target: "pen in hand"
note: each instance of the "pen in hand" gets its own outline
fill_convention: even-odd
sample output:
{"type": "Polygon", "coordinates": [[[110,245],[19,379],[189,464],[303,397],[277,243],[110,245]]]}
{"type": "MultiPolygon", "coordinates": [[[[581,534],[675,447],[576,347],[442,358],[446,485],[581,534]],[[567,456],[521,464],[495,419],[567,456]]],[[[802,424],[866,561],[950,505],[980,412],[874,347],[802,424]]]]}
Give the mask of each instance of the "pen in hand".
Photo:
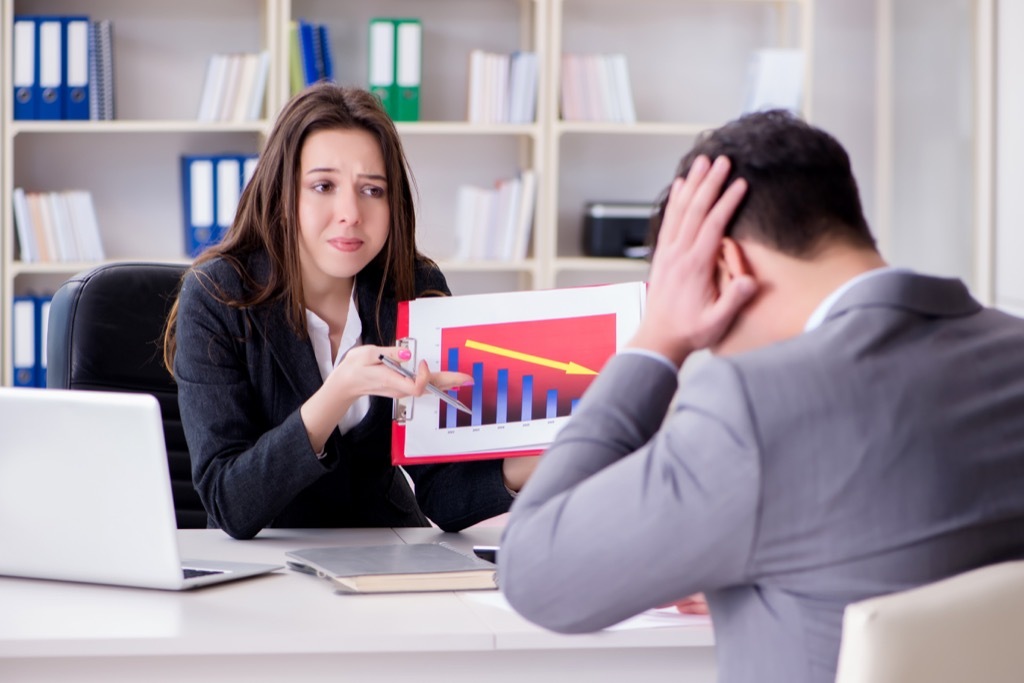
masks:
{"type": "MultiPolygon", "coordinates": [[[[443,401],[459,410],[468,414],[472,414],[472,410],[461,402],[433,384],[428,382],[425,388],[443,401]]],[[[387,367],[410,379],[416,380],[415,374],[387,356],[381,354],[378,359],[387,367]]]]}

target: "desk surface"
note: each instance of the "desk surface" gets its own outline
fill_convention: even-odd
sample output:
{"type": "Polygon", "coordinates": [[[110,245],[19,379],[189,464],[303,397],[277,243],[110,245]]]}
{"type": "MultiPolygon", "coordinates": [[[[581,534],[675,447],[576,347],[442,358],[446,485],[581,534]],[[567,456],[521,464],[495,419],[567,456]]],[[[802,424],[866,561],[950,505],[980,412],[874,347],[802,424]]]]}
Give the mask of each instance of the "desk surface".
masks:
{"type": "MultiPolygon", "coordinates": [[[[270,575],[182,592],[173,592],[0,577],[0,681],[177,681],[191,675],[197,680],[239,681],[282,680],[282,676],[312,680],[452,681],[456,680],[523,681],[525,676],[545,677],[558,670],[558,680],[615,681],[665,675],[676,681],[714,681],[712,629],[705,624],[605,631],[593,634],[566,636],[544,631],[494,602],[495,593],[447,593],[368,595],[338,595],[324,579],[284,569],[270,575]]],[[[186,557],[284,564],[285,550],[319,546],[444,541],[469,551],[473,544],[496,544],[501,530],[497,527],[478,527],[453,535],[430,529],[265,530],[253,540],[235,541],[219,530],[179,530],[182,556],[186,557]]]]}

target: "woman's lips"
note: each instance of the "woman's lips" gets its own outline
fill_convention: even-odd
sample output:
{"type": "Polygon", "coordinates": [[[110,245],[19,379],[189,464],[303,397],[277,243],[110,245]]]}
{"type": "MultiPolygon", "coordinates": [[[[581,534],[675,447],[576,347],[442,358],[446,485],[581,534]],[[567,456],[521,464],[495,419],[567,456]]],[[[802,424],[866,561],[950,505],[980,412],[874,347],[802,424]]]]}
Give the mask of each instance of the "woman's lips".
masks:
{"type": "Polygon", "coordinates": [[[329,240],[329,242],[332,246],[340,251],[347,252],[353,252],[359,249],[362,245],[363,241],[359,239],[339,238],[329,240]]]}

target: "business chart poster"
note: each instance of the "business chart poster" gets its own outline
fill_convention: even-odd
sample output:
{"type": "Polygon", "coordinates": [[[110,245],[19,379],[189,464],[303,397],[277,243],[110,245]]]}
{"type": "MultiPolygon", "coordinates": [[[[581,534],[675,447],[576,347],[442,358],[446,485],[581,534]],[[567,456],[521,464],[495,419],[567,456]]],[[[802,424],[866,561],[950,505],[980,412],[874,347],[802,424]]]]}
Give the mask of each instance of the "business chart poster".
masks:
{"type": "Polygon", "coordinates": [[[623,346],[634,333],[642,315],[645,283],[629,283],[616,285],[428,299],[408,302],[407,316],[400,314],[400,332],[415,340],[417,358],[426,360],[431,368],[463,372],[473,377],[473,385],[448,392],[472,410],[468,415],[430,395],[416,398],[412,419],[401,428],[395,462],[421,462],[516,455],[542,451],[572,417],[583,395],[610,357],[623,346]]]}
{"type": "Polygon", "coordinates": [[[445,328],[441,332],[442,369],[472,374],[474,385],[451,393],[474,411],[469,416],[449,405],[444,406],[438,428],[448,429],[544,420],[571,416],[579,400],[603,365],[616,351],[616,315],[610,314],[445,328]]]}

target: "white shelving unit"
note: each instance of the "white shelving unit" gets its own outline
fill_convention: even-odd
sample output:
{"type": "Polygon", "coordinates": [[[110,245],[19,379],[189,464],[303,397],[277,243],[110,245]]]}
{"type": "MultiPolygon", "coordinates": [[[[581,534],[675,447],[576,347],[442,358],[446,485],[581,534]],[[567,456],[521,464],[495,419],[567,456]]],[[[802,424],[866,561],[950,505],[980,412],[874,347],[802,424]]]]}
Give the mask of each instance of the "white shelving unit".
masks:
{"type": "MultiPolygon", "coordinates": [[[[108,258],[185,261],[179,170],[179,155],[224,152],[257,153],[274,117],[288,97],[288,27],[291,20],[303,18],[328,25],[338,82],[365,86],[368,54],[367,27],[372,16],[418,16],[424,24],[420,122],[398,124],[418,189],[418,236],[421,249],[440,262],[455,293],[561,286],[640,279],[647,270],[642,261],[585,258],[580,245],[584,202],[594,200],[653,201],[671,178],[676,163],[698,133],[738,115],[750,56],[756,48],[798,46],[811,55],[812,0],[502,0],[199,0],[0,0],[2,35],[10,38],[15,14],[83,15],[113,21],[116,121],[14,121],[10,87],[0,92],[0,198],[5,209],[0,219],[1,384],[11,384],[11,301],[16,294],[53,291],[68,277],[95,263],[24,264],[18,261],[11,198],[15,186],[30,191],[85,189],[92,193],[108,258]],[[534,227],[528,258],[512,263],[454,262],[455,195],[459,184],[489,185],[528,167],[538,174],[534,227]],[[632,125],[562,122],[559,111],[559,67],[562,52],[622,52],[627,56],[639,122],[632,125]],[[540,63],[536,122],[528,125],[483,125],[466,123],[469,51],[476,48],[494,52],[537,51],[540,63]],[[208,57],[213,53],[263,51],[272,55],[263,119],[250,123],[202,123],[195,120],[208,57]]],[[[10,41],[3,40],[2,83],[11,83],[10,41]]]]}
{"type": "MultiPolygon", "coordinates": [[[[68,277],[96,263],[22,263],[17,257],[11,198],[15,186],[30,191],[88,190],[92,194],[108,259],[186,261],[181,210],[179,158],[181,154],[228,151],[255,153],[269,124],[267,119],[248,123],[206,123],[195,121],[208,55],[217,52],[254,52],[264,49],[280,54],[276,0],[177,0],[173,3],[120,0],[0,0],[2,36],[10,37],[15,15],[88,15],[90,19],[113,20],[115,121],[13,121],[12,89],[7,85],[0,94],[3,126],[0,201],[5,208],[0,221],[0,290],[2,294],[2,380],[5,385],[12,382],[11,297],[27,293],[51,293],[68,277]]],[[[3,84],[11,84],[11,42],[4,39],[3,84]]],[[[280,104],[268,95],[264,113],[273,115],[280,104]]],[[[271,72],[269,92],[279,88],[280,69],[271,72]]]]}
{"type": "Polygon", "coordinates": [[[654,202],[670,182],[678,162],[700,132],[720,125],[741,113],[751,55],[760,48],[799,47],[806,53],[802,112],[810,116],[813,2],[809,0],[638,0],[630,4],[609,0],[551,0],[551,59],[548,64],[551,108],[546,112],[552,143],[548,150],[548,193],[553,198],[540,222],[555,228],[541,232],[539,249],[550,255],[544,286],[567,286],[643,278],[646,272],[646,262],[583,257],[582,238],[585,203],[592,201],[654,202]],[[558,113],[561,54],[622,53],[627,56],[638,123],[632,124],[562,121],[558,113]]]}

